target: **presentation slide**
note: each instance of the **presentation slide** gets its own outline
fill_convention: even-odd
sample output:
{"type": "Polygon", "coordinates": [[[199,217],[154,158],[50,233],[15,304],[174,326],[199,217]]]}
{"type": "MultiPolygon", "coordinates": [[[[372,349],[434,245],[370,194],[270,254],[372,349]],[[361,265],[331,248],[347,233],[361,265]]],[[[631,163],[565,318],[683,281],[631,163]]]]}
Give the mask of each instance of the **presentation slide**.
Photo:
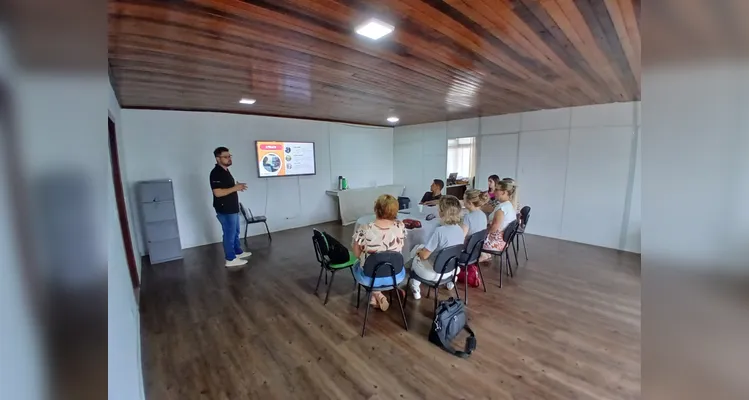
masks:
{"type": "Polygon", "coordinates": [[[300,175],[311,175],[316,174],[316,168],[314,143],[310,142],[289,142],[267,141],[256,141],[258,172],[259,177],[295,176],[300,175]]]}

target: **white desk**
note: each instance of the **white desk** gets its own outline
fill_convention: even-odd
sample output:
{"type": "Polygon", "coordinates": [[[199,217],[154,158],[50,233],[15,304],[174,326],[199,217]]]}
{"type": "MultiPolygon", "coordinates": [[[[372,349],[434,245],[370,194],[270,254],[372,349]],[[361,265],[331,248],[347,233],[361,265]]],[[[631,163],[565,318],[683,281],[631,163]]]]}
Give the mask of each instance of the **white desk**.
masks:
{"type": "Polygon", "coordinates": [[[386,185],[373,187],[342,190],[326,190],[326,194],[338,199],[340,216],[343,225],[348,225],[355,222],[360,217],[365,215],[372,214],[375,200],[382,194],[389,194],[397,198],[403,193],[404,186],[400,185],[386,185]]]}

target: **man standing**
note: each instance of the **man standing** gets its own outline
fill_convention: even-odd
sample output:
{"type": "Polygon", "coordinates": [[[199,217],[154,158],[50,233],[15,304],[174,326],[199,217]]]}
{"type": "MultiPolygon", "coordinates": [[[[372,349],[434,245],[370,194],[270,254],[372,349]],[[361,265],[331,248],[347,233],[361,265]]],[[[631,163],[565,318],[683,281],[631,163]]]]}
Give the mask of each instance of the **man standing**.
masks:
{"type": "Polygon", "coordinates": [[[248,262],[242,258],[251,257],[251,252],[244,252],[241,247],[239,239],[240,228],[239,219],[239,201],[237,192],[247,190],[247,184],[235,182],[227,167],[232,166],[232,157],[227,147],[219,147],[214,150],[214,155],[216,159],[216,165],[210,174],[210,183],[213,194],[213,206],[216,210],[217,218],[222,226],[223,238],[223,245],[227,268],[242,266],[248,262]]]}

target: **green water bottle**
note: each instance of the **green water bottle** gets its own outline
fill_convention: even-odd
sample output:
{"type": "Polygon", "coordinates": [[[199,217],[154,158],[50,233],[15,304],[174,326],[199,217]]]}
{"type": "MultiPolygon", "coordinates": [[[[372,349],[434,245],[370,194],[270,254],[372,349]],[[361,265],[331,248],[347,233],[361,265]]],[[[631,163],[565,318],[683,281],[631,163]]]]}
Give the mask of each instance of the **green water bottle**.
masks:
{"type": "Polygon", "coordinates": [[[347,180],[344,176],[342,179],[341,187],[342,185],[342,190],[346,190],[347,188],[347,180]]]}

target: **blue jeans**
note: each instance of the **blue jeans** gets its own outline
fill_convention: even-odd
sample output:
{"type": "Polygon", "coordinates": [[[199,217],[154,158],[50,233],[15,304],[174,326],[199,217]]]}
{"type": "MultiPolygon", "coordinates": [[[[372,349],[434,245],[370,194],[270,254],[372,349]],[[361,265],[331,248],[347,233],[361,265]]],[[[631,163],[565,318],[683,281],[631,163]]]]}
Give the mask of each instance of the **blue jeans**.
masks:
{"type": "Polygon", "coordinates": [[[225,254],[225,259],[228,261],[234,260],[239,253],[240,255],[243,251],[240,244],[239,237],[240,232],[239,217],[239,213],[233,214],[217,214],[217,218],[222,226],[223,238],[223,246],[225,254]]]}

